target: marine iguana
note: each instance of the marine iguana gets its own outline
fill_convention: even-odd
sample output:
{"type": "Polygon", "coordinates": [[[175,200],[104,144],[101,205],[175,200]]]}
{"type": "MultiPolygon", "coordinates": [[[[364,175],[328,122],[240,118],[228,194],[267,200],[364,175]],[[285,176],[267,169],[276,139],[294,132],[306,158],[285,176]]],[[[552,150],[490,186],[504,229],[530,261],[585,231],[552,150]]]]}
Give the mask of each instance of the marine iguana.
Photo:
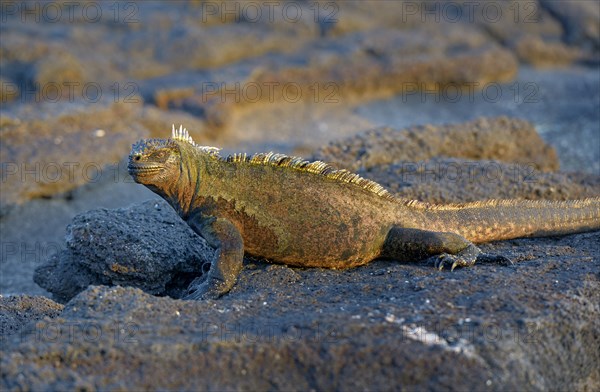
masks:
{"type": "Polygon", "coordinates": [[[439,269],[471,266],[479,259],[511,263],[506,257],[483,254],[473,243],[521,237],[559,235],[600,229],[600,198],[559,202],[514,200],[494,200],[461,204],[433,205],[418,201],[396,198],[379,184],[345,170],[337,170],[321,161],[311,162],[298,158],[274,153],[249,155],[239,154],[221,157],[218,148],[197,145],[185,129],[173,127],[171,139],[144,139],[133,145],[127,169],[136,182],[144,185],[165,199],[198,235],[218,250],[204,282],[189,289],[185,299],[216,298],[226,293],[233,287],[242,268],[244,253],[292,266],[342,269],[363,265],[377,258],[416,260],[435,257],[434,265],[439,269]]]}

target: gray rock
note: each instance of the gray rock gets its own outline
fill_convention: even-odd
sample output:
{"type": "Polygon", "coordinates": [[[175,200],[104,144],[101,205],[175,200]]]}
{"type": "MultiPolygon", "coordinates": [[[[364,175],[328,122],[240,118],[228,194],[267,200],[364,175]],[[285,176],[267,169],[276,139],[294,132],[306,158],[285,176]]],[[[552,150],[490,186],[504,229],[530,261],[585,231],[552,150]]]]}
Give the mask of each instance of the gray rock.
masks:
{"type": "Polygon", "coordinates": [[[403,161],[357,170],[358,174],[376,181],[400,197],[439,203],[468,202],[489,199],[530,199],[553,200],[581,199],[600,195],[600,176],[591,174],[558,172],[540,172],[533,163],[505,163],[495,160],[471,160],[452,158],[433,158],[421,161],[403,161]]]}
{"type": "Polygon", "coordinates": [[[155,295],[169,295],[175,297],[180,297],[191,281],[202,275],[203,264],[211,262],[213,250],[185,224],[165,201],[149,201],[132,207],[114,210],[102,209],[93,210],[76,216],[67,228],[66,239],[67,249],[51,257],[47,262],[36,269],[34,279],[39,285],[54,294],[57,300],[66,301],[90,285],[101,284],[133,286],[155,295]]]}
{"type": "Polygon", "coordinates": [[[58,318],[40,322],[4,347],[6,354],[0,359],[3,389],[70,389],[91,385],[98,389],[142,389],[149,386],[157,389],[326,390],[370,389],[377,390],[549,390],[597,390],[600,359],[597,332],[600,328],[599,238],[596,232],[558,238],[528,239],[485,245],[485,251],[507,254],[517,262],[513,268],[483,263],[473,268],[442,272],[423,264],[380,261],[348,271],[291,268],[259,262],[246,266],[234,290],[217,301],[183,301],[156,297],[130,287],[90,287],[71,300],[58,318]]]}
{"type": "Polygon", "coordinates": [[[597,55],[600,48],[600,27],[598,22],[600,19],[600,9],[597,2],[593,1],[565,2],[563,1],[540,0],[540,5],[548,10],[561,24],[564,30],[564,38],[567,43],[589,47],[594,50],[597,55]]]}
{"type": "Polygon", "coordinates": [[[108,277],[93,272],[85,265],[78,262],[79,258],[70,250],[64,250],[58,252],[53,255],[46,261],[35,269],[33,279],[36,284],[52,293],[53,299],[59,302],[65,303],[66,302],[92,284],[103,284],[108,285],[112,282],[108,277]]]}

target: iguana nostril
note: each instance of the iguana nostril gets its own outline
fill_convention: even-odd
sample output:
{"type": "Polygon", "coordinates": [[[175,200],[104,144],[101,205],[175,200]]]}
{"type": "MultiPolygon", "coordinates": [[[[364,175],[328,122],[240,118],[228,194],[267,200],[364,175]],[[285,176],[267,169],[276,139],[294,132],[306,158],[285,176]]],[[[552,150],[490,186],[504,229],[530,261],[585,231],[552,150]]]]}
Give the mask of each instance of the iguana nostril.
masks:
{"type": "Polygon", "coordinates": [[[135,155],[134,159],[135,161],[139,161],[141,158],[141,156],[139,155],[135,155]]]}

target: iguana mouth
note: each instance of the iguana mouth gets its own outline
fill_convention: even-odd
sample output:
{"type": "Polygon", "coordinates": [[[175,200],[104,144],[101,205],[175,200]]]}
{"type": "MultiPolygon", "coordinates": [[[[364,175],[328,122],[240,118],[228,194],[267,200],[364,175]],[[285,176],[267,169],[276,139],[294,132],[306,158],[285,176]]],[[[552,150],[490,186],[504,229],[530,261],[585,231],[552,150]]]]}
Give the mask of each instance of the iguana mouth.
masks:
{"type": "Polygon", "coordinates": [[[162,166],[158,165],[133,164],[132,164],[130,163],[128,166],[128,170],[129,174],[134,175],[146,175],[158,173],[164,169],[162,166]]]}

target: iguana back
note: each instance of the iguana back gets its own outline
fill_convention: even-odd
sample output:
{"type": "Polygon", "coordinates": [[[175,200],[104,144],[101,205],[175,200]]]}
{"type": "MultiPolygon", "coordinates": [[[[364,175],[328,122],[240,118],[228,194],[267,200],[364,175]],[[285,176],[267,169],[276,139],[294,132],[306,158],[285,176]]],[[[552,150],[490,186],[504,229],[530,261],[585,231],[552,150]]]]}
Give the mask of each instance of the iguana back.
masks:
{"type": "Polygon", "coordinates": [[[279,165],[287,159],[297,159],[279,155],[269,160],[269,155],[261,154],[242,160],[231,157],[227,159],[216,158],[203,164],[208,170],[205,183],[199,190],[203,198],[197,205],[210,204],[210,208],[203,207],[207,214],[226,217],[238,225],[244,239],[246,252],[293,265],[344,268],[363,264],[380,255],[383,243],[390,228],[395,226],[440,232],[454,232],[476,243],[521,237],[557,235],[600,229],[600,198],[572,201],[494,200],[462,204],[436,205],[395,198],[377,184],[344,171],[335,171],[327,165],[320,170],[311,171],[299,165],[293,166],[279,165]],[[340,178],[346,173],[353,181],[340,178]]]}

